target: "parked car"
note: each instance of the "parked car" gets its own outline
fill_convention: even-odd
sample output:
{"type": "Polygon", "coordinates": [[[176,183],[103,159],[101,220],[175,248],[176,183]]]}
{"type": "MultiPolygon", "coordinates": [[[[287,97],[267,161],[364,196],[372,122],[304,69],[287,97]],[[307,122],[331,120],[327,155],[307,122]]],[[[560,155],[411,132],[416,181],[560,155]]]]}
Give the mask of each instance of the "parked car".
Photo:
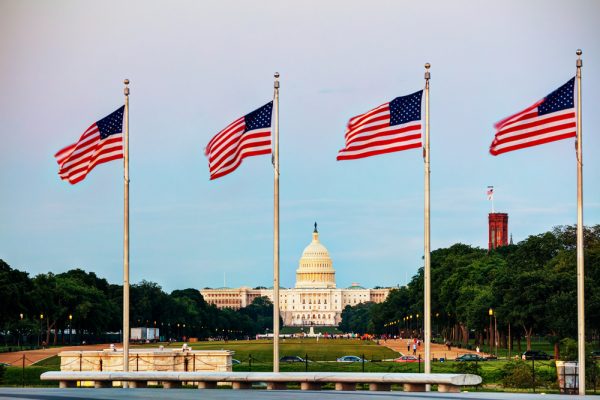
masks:
{"type": "MultiPolygon", "coordinates": [[[[357,356],[347,355],[348,356],[343,356],[339,358],[337,358],[337,362],[363,362],[363,360],[362,358],[357,356]]],[[[368,360],[364,360],[365,362],[368,360]]]]}
{"type": "Polygon", "coordinates": [[[417,362],[419,361],[417,357],[410,355],[405,355],[407,356],[402,356],[393,360],[394,362],[407,363],[417,362]]]}
{"type": "Polygon", "coordinates": [[[462,361],[460,362],[469,361],[486,361],[486,358],[483,357],[476,354],[470,353],[466,353],[468,354],[464,354],[456,358],[455,361],[462,361]]]}
{"type": "Polygon", "coordinates": [[[292,363],[297,362],[304,362],[306,361],[302,358],[298,356],[282,356],[279,361],[282,362],[292,363]]]}
{"type": "Polygon", "coordinates": [[[525,351],[521,356],[523,360],[550,360],[554,358],[543,351],[535,350],[528,350],[530,351],[525,351]]]}
{"type": "Polygon", "coordinates": [[[240,361],[236,359],[232,359],[232,365],[236,365],[241,364],[241,361],[240,361]]]}

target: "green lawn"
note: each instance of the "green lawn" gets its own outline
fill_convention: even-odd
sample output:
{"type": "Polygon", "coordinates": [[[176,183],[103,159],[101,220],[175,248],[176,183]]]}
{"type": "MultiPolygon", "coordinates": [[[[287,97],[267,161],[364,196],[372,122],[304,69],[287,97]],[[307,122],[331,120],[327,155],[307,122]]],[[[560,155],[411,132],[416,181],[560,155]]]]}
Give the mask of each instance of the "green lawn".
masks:
{"type": "MultiPolygon", "coordinates": [[[[398,353],[386,347],[377,345],[374,341],[363,341],[356,339],[318,339],[308,338],[304,339],[280,339],[280,356],[289,355],[295,355],[303,358],[307,355],[310,360],[319,361],[334,361],[339,357],[346,355],[355,355],[360,356],[364,355],[366,359],[382,360],[398,357],[398,353]]],[[[272,347],[272,340],[233,341],[226,341],[200,342],[188,344],[195,350],[208,350],[223,349],[235,351],[233,358],[246,362],[251,356],[254,363],[272,363],[273,356],[272,347]]],[[[183,343],[173,343],[165,348],[180,348],[183,343]]],[[[154,345],[144,345],[141,347],[157,347],[154,345]]]]}
{"type": "MultiPolygon", "coordinates": [[[[288,339],[280,341],[280,355],[296,355],[303,358],[308,355],[309,363],[280,363],[281,372],[319,371],[330,372],[358,372],[363,370],[367,372],[414,372],[423,371],[423,364],[413,363],[408,364],[385,361],[397,357],[397,353],[372,341],[364,341],[349,339],[305,339],[288,339]],[[363,356],[370,361],[363,363],[341,363],[334,361],[339,357],[345,355],[363,356]]],[[[272,340],[259,340],[255,341],[202,342],[190,344],[193,349],[198,350],[225,349],[235,351],[234,357],[242,363],[233,367],[233,371],[272,371],[272,340]]],[[[483,377],[485,390],[502,391],[502,368],[507,364],[506,360],[479,362],[475,371],[475,364],[468,364],[451,361],[432,363],[432,373],[476,372],[483,377]]],[[[7,368],[0,386],[21,386],[24,380],[26,386],[56,386],[56,382],[41,382],[38,377],[42,372],[60,369],[59,357],[55,356],[42,361],[32,367],[26,367],[24,371],[18,366],[7,368]]],[[[536,383],[545,391],[551,391],[555,388],[556,370],[552,361],[535,361],[536,383]]],[[[173,343],[164,347],[168,348],[181,348],[182,343],[173,343]]],[[[157,348],[156,344],[133,347],[150,347],[157,348]]]]}

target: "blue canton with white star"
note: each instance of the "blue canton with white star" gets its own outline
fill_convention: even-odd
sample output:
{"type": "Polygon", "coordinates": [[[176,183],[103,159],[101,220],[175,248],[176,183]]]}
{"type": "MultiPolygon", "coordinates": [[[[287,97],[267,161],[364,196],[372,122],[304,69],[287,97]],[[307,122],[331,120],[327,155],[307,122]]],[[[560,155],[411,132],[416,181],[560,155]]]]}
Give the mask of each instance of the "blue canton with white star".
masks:
{"type": "Polygon", "coordinates": [[[538,107],[538,115],[544,115],[567,109],[574,108],[574,88],[575,78],[572,78],[565,84],[548,95],[538,107]]]}
{"type": "Polygon", "coordinates": [[[118,134],[123,132],[123,125],[124,105],[112,113],[98,121],[95,123],[98,127],[101,139],[104,139],[111,135],[118,134]]]}
{"type": "Polygon", "coordinates": [[[390,115],[390,126],[404,124],[411,121],[420,120],[421,118],[421,103],[423,90],[422,90],[409,95],[396,98],[389,103],[390,115]]]}
{"type": "Polygon", "coordinates": [[[271,121],[273,105],[272,101],[245,116],[245,123],[246,127],[244,133],[252,130],[266,128],[271,127],[271,121]]]}

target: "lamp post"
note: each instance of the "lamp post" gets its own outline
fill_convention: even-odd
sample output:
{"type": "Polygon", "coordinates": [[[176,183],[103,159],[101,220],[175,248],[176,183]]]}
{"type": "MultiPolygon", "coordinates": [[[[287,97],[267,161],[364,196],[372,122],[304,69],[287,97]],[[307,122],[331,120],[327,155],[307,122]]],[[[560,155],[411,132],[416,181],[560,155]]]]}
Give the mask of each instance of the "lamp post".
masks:
{"type": "Polygon", "coordinates": [[[436,312],[435,316],[436,320],[436,324],[434,325],[436,325],[435,329],[436,331],[436,335],[439,335],[439,312],[436,312]]]}
{"type": "Polygon", "coordinates": [[[489,328],[488,332],[489,340],[489,353],[491,356],[492,352],[492,317],[494,314],[494,312],[492,308],[489,308],[488,312],[489,316],[489,328]]]}
{"type": "Polygon", "coordinates": [[[495,355],[497,359],[498,357],[498,339],[497,320],[496,314],[494,312],[494,337],[495,355]]]}
{"type": "Polygon", "coordinates": [[[23,323],[22,323],[24,315],[22,314],[24,313],[20,313],[19,315],[20,319],[20,322],[17,336],[18,340],[18,347],[21,348],[21,337],[22,333],[21,331],[23,323]]]}
{"type": "Polygon", "coordinates": [[[38,336],[38,347],[40,346],[42,331],[42,322],[44,317],[43,313],[41,314],[40,315],[40,332],[38,336]]]}
{"type": "Polygon", "coordinates": [[[69,343],[71,346],[72,340],[72,314],[69,314],[69,343]]]}

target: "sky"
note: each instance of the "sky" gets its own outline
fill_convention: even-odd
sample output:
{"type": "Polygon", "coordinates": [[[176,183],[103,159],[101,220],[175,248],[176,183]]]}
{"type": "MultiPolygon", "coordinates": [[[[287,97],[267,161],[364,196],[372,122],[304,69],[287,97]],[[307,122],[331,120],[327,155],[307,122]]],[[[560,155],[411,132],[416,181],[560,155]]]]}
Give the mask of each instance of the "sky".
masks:
{"type": "Polygon", "coordinates": [[[576,164],[573,140],[565,140],[492,157],[488,150],[494,134],[493,124],[539,100],[575,75],[576,48],[583,49],[583,102],[584,220],[586,225],[600,224],[600,112],[600,33],[598,1],[320,1],[54,1],[0,0],[0,259],[33,275],[79,268],[92,271],[114,283],[123,283],[123,161],[101,164],[76,186],[59,179],[54,153],[77,140],[87,127],[123,104],[123,78],[130,78],[130,282],[155,281],[166,290],[228,286],[273,286],[273,172],[269,156],[247,158],[233,174],[210,182],[204,148],[211,137],[232,121],[273,99],[273,72],[280,72],[280,205],[281,285],[292,288],[301,253],[311,240],[314,221],[333,260],[338,288],[357,282],[367,287],[404,285],[422,265],[424,221],[424,167],[420,149],[349,161],[336,161],[348,119],[399,96],[424,88],[424,63],[431,62],[431,249],[461,243],[487,248],[487,185],[495,186],[495,211],[509,213],[509,230],[516,242],[564,224],[576,224],[576,164]]]}

